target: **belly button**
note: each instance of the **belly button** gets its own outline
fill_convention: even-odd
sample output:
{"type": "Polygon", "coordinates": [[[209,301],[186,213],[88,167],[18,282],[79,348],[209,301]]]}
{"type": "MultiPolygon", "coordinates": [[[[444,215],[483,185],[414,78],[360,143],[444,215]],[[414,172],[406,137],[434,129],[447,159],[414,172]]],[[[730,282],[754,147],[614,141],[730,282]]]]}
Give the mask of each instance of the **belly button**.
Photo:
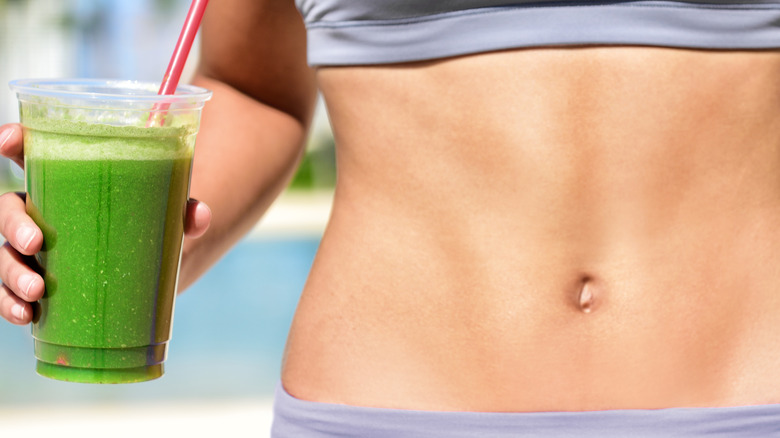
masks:
{"type": "Polygon", "coordinates": [[[597,295],[596,287],[590,277],[583,277],[579,284],[579,289],[577,299],[577,304],[580,311],[587,314],[592,312],[595,308],[597,304],[597,295]]]}

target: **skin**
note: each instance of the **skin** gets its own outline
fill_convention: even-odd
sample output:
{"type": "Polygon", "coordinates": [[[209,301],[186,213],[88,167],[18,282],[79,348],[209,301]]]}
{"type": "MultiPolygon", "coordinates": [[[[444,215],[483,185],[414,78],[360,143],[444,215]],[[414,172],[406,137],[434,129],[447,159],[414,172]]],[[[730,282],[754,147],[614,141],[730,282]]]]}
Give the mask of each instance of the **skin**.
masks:
{"type": "MultiPolygon", "coordinates": [[[[193,82],[215,91],[206,108],[198,141],[191,194],[211,207],[211,222],[203,203],[192,202],[188,218],[187,238],[180,284],[189,285],[251,227],[286,183],[301,155],[317,87],[325,97],[338,146],[338,176],[333,212],[293,322],[283,368],[282,383],[293,396],[308,400],[393,408],[506,412],[743,405],[780,402],[780,383],[774,374],[780,363],[780,271],[775,267],[780,254],[780,83],[780,54],[773,51],[706,51],[642,47],[590,47],[513,50],[401,65],[309,69],[304,62],[304,29],[291,2],[225,0],[212,3],[204,21],[202,63],[193,82]]],[[[0,230],[9,242],[0,253],[0,315],[14,324],[29,322],[29,304],[42,295],[43,283],[24,264],[24,257],[40,249],[40,233],[25,214],[20,194],[0,196],[0,230]],[[16,304],[26,310],[21,318],[13,315],[16,304]],[[29,290],[20,280],[33,274],[29,290]]],[[[15,125],[0,128],[0,153],[21,162],[21,137],[15,125]]]]}
{"type": "Polygon", "coordinates": [[[293,323],[283,377],[286,389],[299,398],[372,406],[448,410],[529,411],[736,405],[779,402],[780,389],[773,372],[780,363],[779,231],[780,125],[777,120],[779,59],[777,52],[720,52],[628,47],[594,47],[573,49],[516,50],[403,66],[333,68],[317,72],[338,143],[339,178],[332,217],[293,323]],[[591,303],[587,314],[578,307],[582,298],[591,303]]]}

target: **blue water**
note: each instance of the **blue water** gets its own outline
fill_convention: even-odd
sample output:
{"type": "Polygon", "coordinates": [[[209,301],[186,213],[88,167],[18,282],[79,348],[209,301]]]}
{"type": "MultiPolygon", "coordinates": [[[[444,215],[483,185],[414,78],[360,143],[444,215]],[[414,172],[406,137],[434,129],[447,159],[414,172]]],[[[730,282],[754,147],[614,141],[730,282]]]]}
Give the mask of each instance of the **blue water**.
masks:
{"type": "Polygon", "coordinates": [[[92,385],[61,382],[38,376],[34,370],[35,364],[29,326],[23,328],[0,322],[0,404],[19,404],[39,401],[71,403],[119,402],[152,399],[209,398],[270,398],[279,375],[281,357],[292,316],[319,243],[318,237],[250,239],[242,241],[193,286],[177,298],[172,338],[164,376],[154,381],[124,385],[92,385]]]}

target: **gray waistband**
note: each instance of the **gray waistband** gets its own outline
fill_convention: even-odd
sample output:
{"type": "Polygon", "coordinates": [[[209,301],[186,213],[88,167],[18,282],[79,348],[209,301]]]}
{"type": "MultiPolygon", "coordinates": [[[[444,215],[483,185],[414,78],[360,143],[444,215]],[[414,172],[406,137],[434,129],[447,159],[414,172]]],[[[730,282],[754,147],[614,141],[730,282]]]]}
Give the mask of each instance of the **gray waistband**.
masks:
{"type": "Polygon", "coordinates": [[[307,24],[309,63],[315,65],[371,64],[415,61],[510,48],[568,45],[616,44],[719,49],[763,49],[780,47],[780,2],[693,2],[642,0],[638,1],[544,2],[463,10],[413,17],[386,19],[349,19],[338,15],[339,20],[329,20],[327,14],[307,24]]]}
{"type": "Polygon", "coordinates": [[[650,410],[624,410],[577,412],[510,413],[440,412],[369,408],[303,401],[292,397],[279,385],[276,392],[272,438],[330,438],[334,437],[347,438],[433,438],[437,437],[460,438],[519,438],[523,437],[548,438],[613,438],[738,437],[752,438],[780,436],[780,404],[719,408],[681,408],[650,410]]]}

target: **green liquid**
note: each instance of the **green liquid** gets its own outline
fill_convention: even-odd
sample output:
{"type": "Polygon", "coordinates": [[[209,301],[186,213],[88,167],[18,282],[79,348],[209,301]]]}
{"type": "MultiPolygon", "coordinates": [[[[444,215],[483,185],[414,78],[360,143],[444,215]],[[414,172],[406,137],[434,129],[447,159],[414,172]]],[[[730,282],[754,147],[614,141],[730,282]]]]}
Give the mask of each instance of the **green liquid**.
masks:
{"type": "Polygon", "coordinates": [[[44,232],[44,247],[37,257],[46,282],[46,293],[39,303],[32,328],[39,374],[56,379],[95,383],[122,383],[148,380],[161,376],[170,335],[192,155],[192,134],[184,129],[116,127],[69,122],[49,123],[44,129],[36,129],[35,124],[25,130],[27,201],[27,211],[44,232]]]}

